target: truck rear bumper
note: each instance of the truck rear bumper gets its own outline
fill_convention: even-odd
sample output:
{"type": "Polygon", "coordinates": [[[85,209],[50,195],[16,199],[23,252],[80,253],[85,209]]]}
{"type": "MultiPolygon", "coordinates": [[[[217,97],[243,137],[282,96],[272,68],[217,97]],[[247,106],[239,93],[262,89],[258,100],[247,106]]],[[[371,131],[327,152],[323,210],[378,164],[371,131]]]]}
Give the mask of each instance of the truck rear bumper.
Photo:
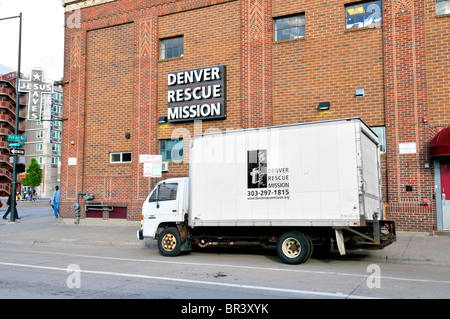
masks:
{"type": "Polygon", "coordinates": [[[377,220],[368,222],[366,227],[334,227],[334,229],[341,230],[345,231],[346,243],[346,247],[351,249],[352,248],[378,249],[382,249],[396,241],[396,235],[395,224],[393,221],[381,220],[377,220]]]}

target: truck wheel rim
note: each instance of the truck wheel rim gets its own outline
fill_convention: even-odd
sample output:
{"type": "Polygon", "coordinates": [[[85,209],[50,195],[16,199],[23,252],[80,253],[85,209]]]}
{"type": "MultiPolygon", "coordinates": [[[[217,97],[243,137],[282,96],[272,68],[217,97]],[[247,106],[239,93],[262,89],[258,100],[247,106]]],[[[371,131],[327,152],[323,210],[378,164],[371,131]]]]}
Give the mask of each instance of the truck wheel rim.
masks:
{"type": "Polygon", "coordinates": [[[171,234],[167,234],[163,237],[162,242],[163,248],[167,251],[171,251],[175,248],[177,243],[176,240],[175,236],[171,234]]]}
{"type": "Polygon", "coordinates": [[[299,241],[295,238],[290,237],[292,238],[287,238],[283,243],[282,249],[285,256],[291,258],[295,258],[300,255],[301,249],[301,245],[299,241]]]}

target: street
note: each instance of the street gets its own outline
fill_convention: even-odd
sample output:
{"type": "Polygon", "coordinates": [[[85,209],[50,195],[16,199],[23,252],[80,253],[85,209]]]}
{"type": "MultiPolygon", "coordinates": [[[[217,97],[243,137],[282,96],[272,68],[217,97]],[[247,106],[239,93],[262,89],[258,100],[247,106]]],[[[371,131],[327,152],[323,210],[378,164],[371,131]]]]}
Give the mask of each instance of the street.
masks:
{"type": "Polygon", "coordinates": [[[277,256],[217,253],[193,253],[173,259],[161,257],[155,247],[84,247],[74,248],[14,245],[0,248],[0,270],[0,298],[125,298],[218,299],[311,298],[448,298],[450,294],[449,270],[445,267],[417,266],[386,264],[379,266],[379,278],[368,267],[378,268],[378,266],[355,261],[319,260],[313,259],[306,264],[299,266],[291,266],[278,263],[277,256]]]}
{"type": "MultiPolygon", "coordinates": [[[[368,298],[409,299],[423,298],[446,299],[450,297],[450,271],[448,267],[439,266],[394,264],[387,263],[379,264],[343,258],[311,259],[305,264],[295,266],[283,264],[273,251],[224,250],[220,251],[193,252],[173,258],[164,257],[159,254],[155,242],[129,245],[83,245],[42,243],[36,242],[32,244],[20,241],[20,234],[15,235],[16,240],[2,240],[0,250],[0,299],[24,298],[89,299],[179,299],[183,300],[220,299],[253,299],[364,299],[368,298]]],[[[15,231],[12,227],[25,226],[32,222],[39,227],[52,215],[51,209],[42,205],[38,207],[29,204],[19,206],[19,213],[23,219],[19,224],[1,224],[0,230],[15,231]]]]}

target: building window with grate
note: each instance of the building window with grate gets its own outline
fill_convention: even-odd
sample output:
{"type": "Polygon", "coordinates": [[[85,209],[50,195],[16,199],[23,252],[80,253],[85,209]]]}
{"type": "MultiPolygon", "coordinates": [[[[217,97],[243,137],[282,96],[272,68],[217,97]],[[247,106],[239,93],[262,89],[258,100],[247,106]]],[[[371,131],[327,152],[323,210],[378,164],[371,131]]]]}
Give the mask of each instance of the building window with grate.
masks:
{"type": "Polygon", "coordinates": [[[346,29],[356,29],[365,27],[376,26],[380,26],[382,22],[382,13],[381,9],[382,7],[381,1],[368,1],[364,2],[360,2],[356,4],[345,5],[346,17],[346,29]]]}
{"type": "Polygon", "coordinates": [[[160,40],[160,59],[166,59],[178,57],[182,57],[184,54],[184,41],[183,36],[180,36],[176,37],[168,38],[160,40]]]}
{"type": "Polygon", "coordinates": [[[305,14],[304,13],[300,14],[283,17],[273,19],[275,24],[274,29],[274,37],[275,41],[279,41],[300,38],[305,36],[305,14]]]}

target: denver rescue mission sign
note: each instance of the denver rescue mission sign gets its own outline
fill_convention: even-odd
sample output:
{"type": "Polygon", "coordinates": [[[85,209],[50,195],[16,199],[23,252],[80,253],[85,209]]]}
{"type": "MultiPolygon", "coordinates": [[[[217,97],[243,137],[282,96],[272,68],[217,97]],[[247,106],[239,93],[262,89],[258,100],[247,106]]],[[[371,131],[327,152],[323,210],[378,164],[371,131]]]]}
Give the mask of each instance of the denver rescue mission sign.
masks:
{"type": "Polygon", "coordinates": [[[226,94],[225,84],[226,82],[225,65],[216,66],[176,72],[168,73],[168,122],[178,122],[199,120],[220,119],[226,119],[226,94]]]}

